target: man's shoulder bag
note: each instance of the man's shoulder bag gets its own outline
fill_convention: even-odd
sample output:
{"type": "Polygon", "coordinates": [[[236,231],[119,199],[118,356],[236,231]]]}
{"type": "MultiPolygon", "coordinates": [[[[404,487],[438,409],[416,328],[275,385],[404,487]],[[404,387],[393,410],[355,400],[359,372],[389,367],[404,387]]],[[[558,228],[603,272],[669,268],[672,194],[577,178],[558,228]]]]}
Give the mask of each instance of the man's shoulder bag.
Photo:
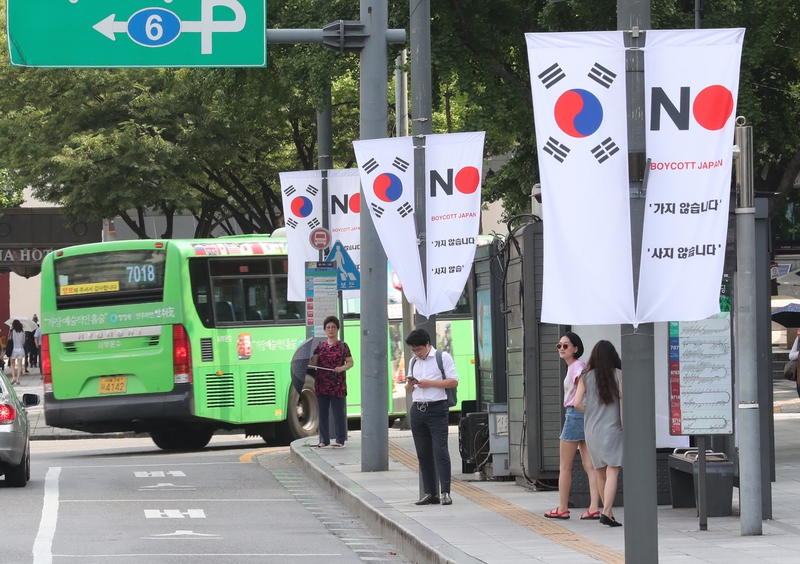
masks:
{"type": "MultiPolygon", "coordinates": [[[[444,388],[447,396],[448,407],[452,407],[456,406],[458,402],[457,397],[457,388],[444,388]]],[[[442,379],[446,379],[444,368],[443,369],[442,351],[437,349],[435,352],[435,356],[438,367],[442,375],[442,379]]],[[[413,367],[417,359],[416,357],[413,357],[409,365],[409,374],[413,375],[413,367]]]]}

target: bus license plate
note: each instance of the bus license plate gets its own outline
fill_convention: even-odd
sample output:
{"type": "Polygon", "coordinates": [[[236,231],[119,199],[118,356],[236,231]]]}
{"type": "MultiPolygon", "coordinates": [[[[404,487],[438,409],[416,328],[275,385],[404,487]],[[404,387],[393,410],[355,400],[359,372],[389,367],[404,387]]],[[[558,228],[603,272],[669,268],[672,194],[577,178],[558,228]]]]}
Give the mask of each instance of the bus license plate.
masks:
{"type": "Polygon", "coordinates": [[[127,377],[123,376],[119,376],[117,377],[101,377],[99,384],[99,394],[125,393],[126,391],[127,377]]]}

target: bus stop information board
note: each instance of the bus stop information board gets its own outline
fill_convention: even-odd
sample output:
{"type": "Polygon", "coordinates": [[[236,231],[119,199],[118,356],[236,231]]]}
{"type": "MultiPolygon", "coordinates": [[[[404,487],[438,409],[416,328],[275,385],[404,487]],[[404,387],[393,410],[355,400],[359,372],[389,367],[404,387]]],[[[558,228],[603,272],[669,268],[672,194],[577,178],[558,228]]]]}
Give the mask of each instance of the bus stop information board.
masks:
{"type": "Polygon", "coordinates": [[[266,0],[61,0],[7,0],[8,40],[11,64],[16,66],[49,67],[266,67],[266,0]]]}
{"type": "Polygon", "coordinates": [[[323,324],[325,317],[337,315],[337,302],[338,292],[337,285],[338,271],[334,262],[307,262],[305,270],[306,302],[306,318],[307,338],[322,338],[326,336],[323,324]]]}
{"type": "Polygon", "coordinates": [[[705,435],[733,433],[733,405],[730,314],[724,312],[720,317],[690,322],[669,322],[669,335],[670,435],[705,435]]]}

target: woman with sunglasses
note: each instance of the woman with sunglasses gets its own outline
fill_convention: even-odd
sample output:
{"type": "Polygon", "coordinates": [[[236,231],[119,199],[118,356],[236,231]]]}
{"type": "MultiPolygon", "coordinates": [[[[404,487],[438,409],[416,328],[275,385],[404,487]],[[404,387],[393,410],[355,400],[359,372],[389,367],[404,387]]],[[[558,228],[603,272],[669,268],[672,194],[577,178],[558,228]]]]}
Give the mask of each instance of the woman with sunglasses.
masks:
{"type": "Polygon", "coordinates": [[[557,508],[545,513],[545,517],[556,519],[570,519],[568,503],[572,480],[572,469],[576,452],[580,447],[582,464],[587,474],[590,494],[590,505],[587,511],[580,516],[582,520],[598,520],[601,514],[598,508],[599,500],[595,471],[585,443],[583,414],[574,407],[576,388],[576,382],[585,366],[583,362],[577,359],[584,353],[583,343],[578,335],[572,332],[565,332],[557,345],[559,355],[567,365],[567,372],[564,382],[564,406],[566,410],[565,421],[560,438],[560,467],[558,484],[559,494],[559,504],[557,508]]]}

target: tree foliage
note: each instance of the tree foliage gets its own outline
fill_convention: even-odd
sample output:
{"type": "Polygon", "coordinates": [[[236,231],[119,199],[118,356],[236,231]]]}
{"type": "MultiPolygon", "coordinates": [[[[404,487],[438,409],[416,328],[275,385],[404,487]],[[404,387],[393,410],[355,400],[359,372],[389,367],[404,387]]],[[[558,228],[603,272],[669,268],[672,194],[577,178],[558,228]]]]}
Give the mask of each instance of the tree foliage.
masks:
{"type": "MultiPolygon", "coordinates": [[[[0,68],[0,138],[4,143],[0,165],[11,176],[0,177],[0,186],[32,185],[38,197],[64,206],[68,213],[99,218],[119,215],[143,237],[142,213],[145,208],[171,213],[188,208],[198,217],[198,235],[233,219],[246,232],[270,232],[281,220],[278,172],[316,167],[316,114],[324,105],[320,93],[332,84],[335,167],[354,166],[352,142],[359,134],[359,79],[357,54],[337,53],[318,45],[270,45],[268,69],[157,69],[63,70],[0,68]]],[[[525,32],[616,29],[615,0],[572,0],[554,4],[541,0],[431,0],[433,132],[486,130],[486,156],[508,154],[512,157],[484,186],[484,200],[502,199],[508,216],[529,209],[530,191],[538,176],[525,32]]],[[[800,132],[795,125],[800,117],[800,6],[794,0],[705,0],[702,27],[746,27],[738,110],[756,130],[757,189],[778,193],[771,211],[779,215],[786,201],[800,205],[792,186],[800,170],[800,132]]],[[[318,28],[337,19],[359,20],[359,5],[353,0],[270,0],[267,27],[318,28]]],[[[694,28],[693,2],[686,0],[651,0],[653,28],[694,28]]],[[[409,0],[389,0],[390,27],[409,29],[409,0]]],[[[389,81],[398,47],[390,46],[386,77],[389,81]]],[[[394,109],[390,93],[389,132],[394,129],[394,109]]]]}

